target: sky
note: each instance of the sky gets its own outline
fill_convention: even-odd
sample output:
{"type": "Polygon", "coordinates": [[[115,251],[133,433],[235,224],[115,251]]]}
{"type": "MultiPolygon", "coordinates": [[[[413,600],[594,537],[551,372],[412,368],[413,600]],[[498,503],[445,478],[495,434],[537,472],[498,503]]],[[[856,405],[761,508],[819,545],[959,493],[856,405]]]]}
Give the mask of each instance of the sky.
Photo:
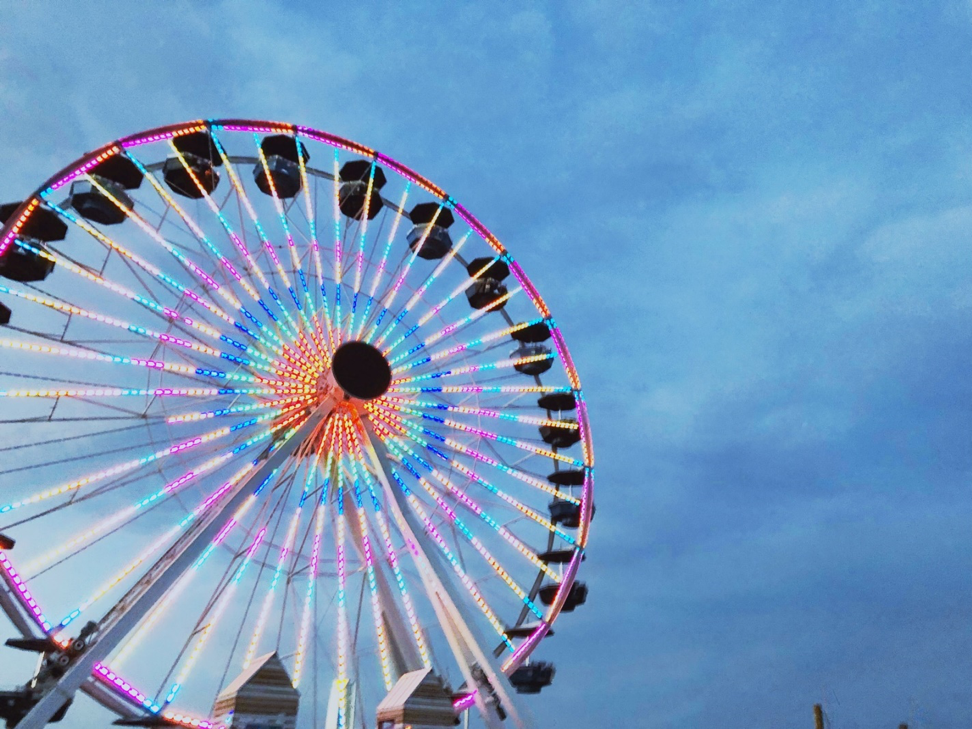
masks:
{"type": "Polygon", "coordinates": [[[539,652],[558,666],[554,684],[527,703],[539,727],[809,727],[818,701],[834,727],[972,727],[972,383],[972,180],[970,2],[624,2],[619,0],[525,3],[109,2],[7,0],[0,29],[0,198],[18,200],[81,153],[141,129],[193,118],[244,117],[291,121],[336,133],[381,150],[434,180],[485,222],[530,274],[566,336],[589,402],[596,457],[597,514],[582,578],[592,590],[587,604],[565,618],[539,652]]]}

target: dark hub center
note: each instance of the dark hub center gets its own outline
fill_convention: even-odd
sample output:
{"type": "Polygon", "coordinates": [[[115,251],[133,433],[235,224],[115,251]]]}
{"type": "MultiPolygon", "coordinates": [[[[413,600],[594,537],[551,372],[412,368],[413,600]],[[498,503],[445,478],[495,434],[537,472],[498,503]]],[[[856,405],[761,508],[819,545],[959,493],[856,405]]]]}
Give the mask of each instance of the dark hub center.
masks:
{"type": "Polygon", "coordinates": [[[332,372],[335,380],[344,392],[353,397],[365,400],[377,398],[384,394],[391,384],[392,374],[389,363],[378,349],[369,344],[359,341],[351,341],[343,344],[337,348],[332,359],[332,372]]]}

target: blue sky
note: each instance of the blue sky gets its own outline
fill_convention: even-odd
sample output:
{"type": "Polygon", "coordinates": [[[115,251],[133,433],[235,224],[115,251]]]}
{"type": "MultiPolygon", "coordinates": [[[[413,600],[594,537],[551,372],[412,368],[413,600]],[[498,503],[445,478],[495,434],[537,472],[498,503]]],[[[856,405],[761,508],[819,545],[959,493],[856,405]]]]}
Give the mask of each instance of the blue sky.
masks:
{"type": "Polygon", "coordinates": [[[192,3],[9,3],[0,28],[0,198],[17,200],[80,153],[137,130],[188,118],[235,116],[295,121],[350,137],[396,157],[444,187],[492,228],[529,272],[568,338],[589,401],[598,462],[598,510],[585,574],[592,596],[541,649],[558,668],[556,683],[530,704],[539,726],[810,727],[812,703],[822,701],[834,727],[958,727],[972,724],[972,547],[969,478],[972,467],[972,332],[972,199],[970,3],[650,2],[330,4],[239,1],[192,3]]]}

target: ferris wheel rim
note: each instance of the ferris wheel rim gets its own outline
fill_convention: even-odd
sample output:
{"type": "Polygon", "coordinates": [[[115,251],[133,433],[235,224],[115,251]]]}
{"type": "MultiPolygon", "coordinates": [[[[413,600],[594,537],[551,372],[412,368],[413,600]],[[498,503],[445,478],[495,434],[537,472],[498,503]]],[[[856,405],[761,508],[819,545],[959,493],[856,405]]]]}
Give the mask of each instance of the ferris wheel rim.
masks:
{"type": "MultiPolygon", "coordinates": [[[[244,131],[258,133],[280,133],[301,136],[372,159],[375,163],[380,162],[441,200],[450,204],[452,210],[509,265],[509,269],[533,305],[549,325],[550,334],[576,399],[577,425],[580,432],[585,474],[580,500],[583,512],[573,557],[564,570],[560,589],[547,615],[502,666],[507,676],[519,667],[549,630],[551,624],[558,616],[579,568],[587,542],[593,505],[593,453],[587,411],[577,372],[563,336],[545,303],[524,271],[495,236],[463,206],[433,183],[391,157],[347,139],[309,127],[278,122],[237,119],[197,120],[162,126],[118,139],[82,156],[51,177],[20,205],[0,229],[0,256],[5,252],[34,211],[45,202],[44,193],[59,189],[107,158],[144,144],[200,130],[244,131]]],[[[34,621],[45,634],[52,634],[52,627],[26,585],[20,578],[12,561],[0,549],[0,571],[23,609],[33,616],[34,621]]],[[[94,675],[123,698],[139,708],[152,710],[151,700],[107,666],[100,664],[94,675]]],[[[211,725],[208,721],[180,715],[171,719],[179,723],[206,728],[211,725]]]]}

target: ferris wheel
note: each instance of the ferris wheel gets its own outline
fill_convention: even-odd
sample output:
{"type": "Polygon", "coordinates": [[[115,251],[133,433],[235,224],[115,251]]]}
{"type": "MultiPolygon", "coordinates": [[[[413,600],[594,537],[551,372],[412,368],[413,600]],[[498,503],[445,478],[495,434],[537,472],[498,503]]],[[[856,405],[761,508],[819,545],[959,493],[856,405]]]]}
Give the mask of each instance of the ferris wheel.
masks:
{"type": "Polygon", "coordinates": [[[520,723],[514,693],[535,693],[551,683],[555,667],[534,657],[558,616],[584,604],[588,589],[578,578],[593,513],[593,451],[581,385],[557,323],[521,267],[484,225],[441,188],[382,153],[327,133],[288,123],[212,119],[162,127],[117,140],[73,162],[26,199],[0,208],[0,605],[18,633],[2,650],[38,653],[38,669],[0,692],[0,718],[29,729],[63,718],[78,690],[97,700],[128,726],[280,727],[450,726],[473,707],[491,728],[520,723]]]}

